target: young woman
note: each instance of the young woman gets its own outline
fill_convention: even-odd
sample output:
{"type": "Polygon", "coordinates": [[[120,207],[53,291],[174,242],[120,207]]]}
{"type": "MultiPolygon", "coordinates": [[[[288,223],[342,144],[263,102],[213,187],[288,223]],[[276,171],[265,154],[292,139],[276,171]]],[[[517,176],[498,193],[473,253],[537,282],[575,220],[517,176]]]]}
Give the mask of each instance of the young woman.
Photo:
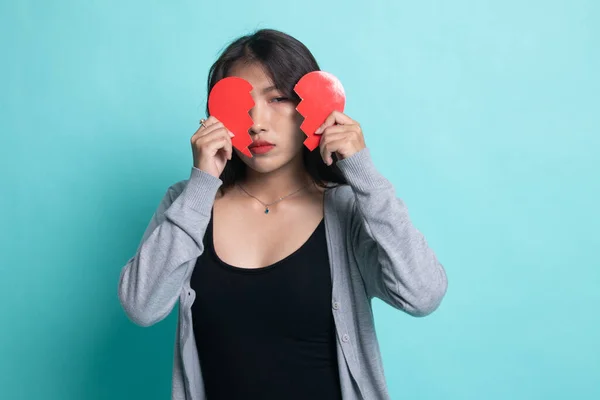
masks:
{"type": "Polygon", "coordinates": [[[375,297],[413,316],[424,316],[436,310],[447,290],[446,273],[423,236],[412,224],[403,201],[396,197],[393,185],[378,172],[366,147],[360,125],[344,113],[333,112],[318,132],[322,136],[319,148],[309,152],[303,144],[306,135],[299,129],[302,118],[295,109],[300,100],[293,91],[294,84],[305,74],[320,68],[306,46],[290,36],[276,30],[261,30],[232,42],[210,69],[208,91],[223,77],[238,76],[252,83],[255,105],[251,112],[251,159],[231,146],[231,134],[214,116],[204,120],[191,138],[193,165],[189,178],[170,186],[148,226],[136,253],[122,269],[118,291],[121,304],[132,321],[143,326],[151,326],[166,317],[179,299],[179,315],[174,356],[172,399],[353,399],[389,399],[370,301],[375,297]]]}

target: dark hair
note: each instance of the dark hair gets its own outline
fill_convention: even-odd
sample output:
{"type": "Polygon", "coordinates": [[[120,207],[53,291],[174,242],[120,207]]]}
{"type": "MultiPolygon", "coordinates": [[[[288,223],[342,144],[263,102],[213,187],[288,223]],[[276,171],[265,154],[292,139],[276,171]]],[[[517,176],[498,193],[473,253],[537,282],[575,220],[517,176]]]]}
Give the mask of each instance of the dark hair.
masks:
{"type": "MultiPolygon", "coordinates": [[[[293,89],[300,78],[307,73],[320,69],[314,57],[305,45],[288,34],[272,29],[262,29],[236,39],[227,46],[216,61],[210,68],[208,80],[207,94],[220,79],[227,77],[232,67],[239,62],[258,62],[263,66],[277,88],[285,96],[297,104],[301,101],[293,89]]],[[[329,167],[323,162],[318,148],[312,151],[303,146],[303,160],[307,171],[316,184],[326,188],[328,183],[343,184],[347,183],[341,172],[335,164],[336,158],[333,153],[334,163],[329,167]]],[[[223,191],[245,176],[246,166],[238,155],[233,151],[232,159],[228,161],[220,177],[223,182],[221,189],[223,191]]],[[[206,111],[209,115],[207,103],[206,111]]]]}

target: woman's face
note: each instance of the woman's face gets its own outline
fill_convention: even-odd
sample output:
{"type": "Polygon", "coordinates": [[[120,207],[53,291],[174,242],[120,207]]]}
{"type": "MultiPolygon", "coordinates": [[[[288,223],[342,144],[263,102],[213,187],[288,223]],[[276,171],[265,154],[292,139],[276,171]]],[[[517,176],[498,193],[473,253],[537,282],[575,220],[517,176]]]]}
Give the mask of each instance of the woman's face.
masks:
{"type": "Polygon", "coordinates": [[[249,82],[253,88],[251,95],[255,103],[254,107],[249,113],[254,123],[249,132],[253,141],[249,148],[253,155],[252,159],[234,148],[234,150],[247,166],[260,173],[266,173],[274,171],[288,164],[292,161],[301,161],[303,144],[306,137],[299,127],[302,121],[302,117],[295,108],[296,104],[275,88],[273,82],[259,63],[239,63],[231,69],[229,75],[242,78],[249,82]],[[274,146],[266,146],[252,147],[259,141],[268,142],[274,146]]]}

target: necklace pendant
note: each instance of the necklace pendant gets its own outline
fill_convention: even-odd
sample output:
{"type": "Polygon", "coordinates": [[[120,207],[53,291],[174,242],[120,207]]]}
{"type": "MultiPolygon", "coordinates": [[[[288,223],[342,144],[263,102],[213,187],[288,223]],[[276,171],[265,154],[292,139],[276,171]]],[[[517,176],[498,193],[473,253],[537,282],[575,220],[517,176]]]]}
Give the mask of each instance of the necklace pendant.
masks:
{"type": "Polygon", "coordinates": [[[270,213],[269,212],[269,208],[267,207],[264,212],[266,214],[270,213]]]}

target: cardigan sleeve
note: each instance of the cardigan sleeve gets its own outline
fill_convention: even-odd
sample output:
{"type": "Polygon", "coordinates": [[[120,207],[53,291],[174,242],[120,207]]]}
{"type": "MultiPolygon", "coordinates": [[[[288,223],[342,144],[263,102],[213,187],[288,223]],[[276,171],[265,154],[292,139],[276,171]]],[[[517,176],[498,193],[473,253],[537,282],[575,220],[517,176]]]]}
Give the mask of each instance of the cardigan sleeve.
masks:
{"type": "Polygon", "coordinates": [[[129,318],[138,325],[145,326],[153,325],[166,317],[170,313],[178,298],[188,271],[192,264],[203,252],[203,238],[210,218],[212,206],[218,189],[222,184],[221,180],[192,166],[190,178],[184,183],[182,182],[169,187],[150,221],[134,256],[130,258],[121,271],[118,288],[118,296],[121,304],[129,318]]]}
{"type": "Polygon", "coordinates": [[[368,147],[348,158],[338,161],[337,165],[347,179],[355,198],[350,233],[353,252],[370,298],[376,297],[396,308],[418,317],[428,315],[438,308],[447,290],[447,278],[445,270],[428,244],[424,236],[411,222],[407,208],[402,200],[396,196],[394,187],[375,167],[368,147]]]}

